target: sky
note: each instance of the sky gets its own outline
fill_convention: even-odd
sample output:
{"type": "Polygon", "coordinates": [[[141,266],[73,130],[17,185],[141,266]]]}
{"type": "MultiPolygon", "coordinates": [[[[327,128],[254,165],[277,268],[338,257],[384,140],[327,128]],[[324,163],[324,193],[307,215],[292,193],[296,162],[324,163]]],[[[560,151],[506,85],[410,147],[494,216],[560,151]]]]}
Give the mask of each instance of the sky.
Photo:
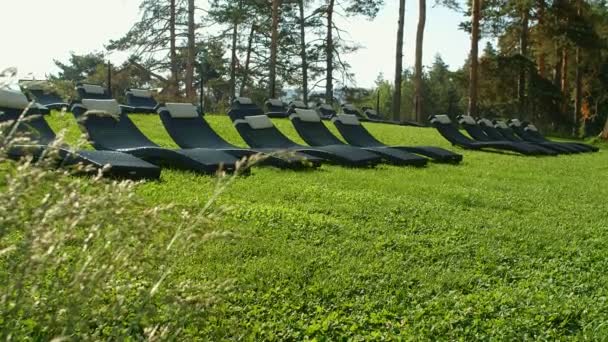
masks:
{"type": "MultiPolygon", "coordinates": [[[[0,30],[3,49],[0,55],[0,68],[17,67],[21,78],[44,78],[46,74],[58,72],[52,60],[67,61],[71,51],[78,54],[104,50],[103,46],[111,39],[117,39],[124,35],[139,16],[139,0],[28,0],[10,1],[2,0],[0,4],[0,30]]],[[[347,38],[364,47],[358,51],[345,57],[352,67],[357,87],[372,87],[380,72],[387,79],[392,80],[394,76],[398,6],[398,0],[385,0],[386,4],[375,20],[371,21],[358,17],[340,19],[342,28],[348,32],[347,38]]],[[[429,1],[425,35],[423,64],[430,65],[436,54],[440,54],[451,69],[461,67],[468,53],[470,44],[468,35],[457,27],[465,18],[460,14],[444,8],[430,6],[435,2],[429,1]]],[[[404,67],[413,67],[417,18],[417,2],[409,0],[406,4],[404,67]]],[[[109,58],[116,63],[121,63],[128,55],[124,53],[115,53],[109,58]]],[[[198,0],[204,8],[206,0],[198,0]]]]}

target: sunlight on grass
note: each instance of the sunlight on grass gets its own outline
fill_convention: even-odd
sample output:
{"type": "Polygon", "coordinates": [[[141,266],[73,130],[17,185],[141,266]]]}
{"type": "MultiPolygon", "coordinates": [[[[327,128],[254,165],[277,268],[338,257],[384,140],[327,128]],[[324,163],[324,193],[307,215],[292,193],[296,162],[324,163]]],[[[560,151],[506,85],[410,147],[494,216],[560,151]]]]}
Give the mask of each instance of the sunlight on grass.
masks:
{"type": "MultiPolygon", "coordinates": [[[[234,232],[240,239],[215,240],[196,250],[192,257],[182,260],[168,281],[217,282],[232,280],[236,288],[183,328],[188,337],[213,340],[225,338],[266,339],[346,338],[361,339],[436,339],[439,335],[449,339],[556,339],[573,338],[602,339],[608,337],[607,314],[608,221],[606,179],[608,172],[608,153],[547,157],[525,157],[516,155],[465,151],[453,148],[432,129],[366,124],[369,130],[385,143],[399,145],[434,145],[454,150],[466,156],[462,166],[431,164],[425,168],[399,167],[383,165],[373,169],[352,169],[326,165],[315,171],[298,172],[257,166],[250,176],[237,179],[230,190],[220,197],[218,204],[232,207],[221,223],[221,229],[234,232]]],[[[137,192],[149,206],[170,202],[194,212],[214,187],[214,179],[176,170],[163,170],[162,181],[138,185],[137,192]]],[[[135,122],[148,136],[164,147],[175,147],[155,116],[133,115],[135,122]]],[[[231,143],[245,146],[227,117],[209,115],[206,120],[231,143]]],[[[273,120],[287,136],[301,141],[287,120],[273,120]]],[[[73,120],[60,120],[56,114],[50,119],[54,128],[65,127],[74,132],[73,120]]]]}

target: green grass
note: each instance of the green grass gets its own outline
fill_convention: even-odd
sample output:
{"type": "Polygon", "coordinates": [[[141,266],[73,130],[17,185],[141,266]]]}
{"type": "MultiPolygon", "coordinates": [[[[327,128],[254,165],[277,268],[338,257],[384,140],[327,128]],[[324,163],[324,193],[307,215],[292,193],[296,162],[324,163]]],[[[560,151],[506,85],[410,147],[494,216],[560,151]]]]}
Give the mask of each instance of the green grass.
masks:
{"type": "MultiPolygon", "coordinates": [[[[234,232],[239,238],[211,241],[199,250],[186,252],[174,277],[198,282],[232,280],[235,287],[185,329],[189,335],[203,339],[341,339],[490,339],[608,339],[608,217],[607,202],[608,153],[539,158],[455,149],[466,157],[460,166],[432,164],[425,168],[379,166],[374,169],[353,169],[323,165],[319,170],[299,172],[256,167],[250,176],[239,178],[219,202],[232,208],[221,221],[222,228],[234,232]]],[[[195,210],[210,194],[215,180],[183,171],[163,170],[162,181],[140,184],[137,191],[149,204],[174,203],[195,210]]],[[[433,145],[452,149],[433,129],[368,124],[369,130],[388,144],[433,145]]],[[[132,116],[146,134],[163,146],[174,147],[156,116],[132,116]]],[[[226,116],[207,116],[212,126],[231,142],[245,146],[226,116]]],[[[72,141],[79,135],[72,118],[55,115],[49,120],[54,128],[68,127],[72,141]]],[[[287,120],[274,120],[278,127],[295,141],[301,141],[287,120]]]]}

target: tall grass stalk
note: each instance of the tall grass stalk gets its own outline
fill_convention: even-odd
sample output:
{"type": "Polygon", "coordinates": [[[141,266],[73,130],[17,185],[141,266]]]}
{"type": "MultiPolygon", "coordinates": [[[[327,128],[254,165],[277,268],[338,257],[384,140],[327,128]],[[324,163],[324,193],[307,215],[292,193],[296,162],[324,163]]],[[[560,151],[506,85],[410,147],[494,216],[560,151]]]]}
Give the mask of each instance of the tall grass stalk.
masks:
{"type": "MultiPolygon", "coordinates": [[[[17,126],[27,119],[23,114],[15,124],[0,126],[0,199],[0,340],[43,339],[140,339],[157,340],[178,338],[187,322],[217,300],[218,295],[230,290],[230,282],[208,283],[181,281],[171,275],[179,263],[212,239],[234,238],[230,232],[217,230],[218,217],[226,209],[216,205],[215,201],[242,172],[259,161],[258,157],[239,163],[238,171],[231,175],[218,173],[215,191],[193,211],[173,205],[149,206],[136,195],[137,182],[103,179],[101,169],[94,177],[77,177],[72,173],[83,169],[57,169],[55,150],[52,145],[39,161],[29,157],[16,161],[7,158],[9,149],[25,143],[26,138],[18,134],[17,126]]],[[[58,134],[57,146],[61,145],[62,135],[58,134]]]]}

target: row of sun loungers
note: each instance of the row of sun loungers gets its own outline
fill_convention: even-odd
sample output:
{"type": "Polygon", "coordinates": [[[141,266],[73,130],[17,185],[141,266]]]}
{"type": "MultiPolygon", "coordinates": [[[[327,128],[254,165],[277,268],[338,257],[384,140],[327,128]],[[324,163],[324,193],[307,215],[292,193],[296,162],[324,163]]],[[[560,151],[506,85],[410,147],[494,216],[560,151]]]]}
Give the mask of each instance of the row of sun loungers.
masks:
{"type": "Polygon", "coordinates": [[[463,134],[447,115],[436,115],[430,117],[430,121],[440,134],[454,145],[467,149],[476,150],[490,149],[510,151],[526,155],[553,155],[592,152],[596,152],[600,149],[594,146],[580,143],[573,143],[553,142],[542,136],[534,125],[514,119],[507,122],[499,120],[492,121],[483,118],[476,120],[470,116],[458,116],[458,122],[470,137],[463,134]]]}
{"type": "MultiPolygon", "coordinates": [[[[270,100],[265,104],[267,113],[247,98],[237,98],[233,103],[229,115],[236,129],[251,148],[241,148],[228,143],[209,126],[199,108],[191,104],[177,103],[157,104],[149,91],[131,90],[126,93],[130,105],[121,105],[101,86],[83,84],[76,87],[80,100],[70,106],[71,112],[85,130],[96,151],[72,151],[63,146],[58,149],[60,165],[86,164],[98,169],[111,164],[107,174],[111,176],[135,178],[159,178],[161,167],[167,166],[207,174],[221,170],[234,171],[240,159],[258,154],[265,155],[264,164],[282,168],[316,167],[325,162],[352,167],[365,167],[385,163],[397,165],[424,166],[430,160],[442,163],[459,163],[463,156],[441,148],[428,146],[409,147],[401,146],[387,146],[373,136],[361,125],[361,121],[373,121],[351,113],[357,108],[343,105],[344,114],[338,114],[329,106],[322,105],[310,110],[303,102],[292,102],[287,110],[288,117],[296,131],[309,146],[301,145],[291,140],[275,127],[269,117],[282,117],[285,104],[277,100],[270,100]],[[145,136],[126,114],[145,111],[158,113],[164,127],[181,149],[169,149],[161,147],[145,136]],[[345,143],[331,132],[321,120],[331,120],[344,139],[345,143]]],[[[455,145],[468,149],[498,149],[529,155],[552,155],[598,151],[594,146],[576,143],[558,143],[546,140],[534,126],[513,120],[508,123],[484,119],[476,120],[467,116],[458,117],[458,122],[471,137],[465,136],[445,114],[430,117],[431,122],[443,136],[455,145]]],[[[68,104],[52,101],[34,104],[21,92],[0,90],[0,122],[18,120],[22,112],[27,108],[26,122],[19,127],[19,131],[34,130],[34,141],[26,146],[13,146],[9,152],[15,159],[29,153],[37,159],[55,140],[55,134],[45,121],[44,115],[60,105],[65,108],[68,104]]],[[[28,91],[33,95],[38,89],[48,94],[45,90],[30,87],[28,91]]]]}
{"type": "MultiPolygon", "coordinates": [[[[266,111],[266,115],[272,118],[287,118],[293,110],[300,109],[309,110],[307,109],[315,110],[322,120],[330,120],[338,115],[338,113],[333,106],[327,104],[319,103],[315,106],[311,108],[301,101],[293,101],[287,104],[278,99],[270,99],[265,102],[264,106],[266,111]]],[[[366,106],[362,110],[351,104],[346,103],[341,105],[341,109],[344,114],[353,115],[363,122],[371,122],[389,124],[416,126],[422,127],[422,125],[412,122],[398,122],[385,119],[375,110],[366,106]]]]}
{"type": "MultiPolygon", "coordinates": [[[[330,105],[319,103],[312,108],[308,106],[302,101],[293,101],[288,104],[279,99],[268,99],[264,104],[265,114],[271,118],[288,118],[291,111],[295,109],[315,109],[322,120],[330,120],[338,114],[334,107],[330,105]]],[[[138,113],[147,114],[156,113],[156,109],[158,102],[154,99],[153,94],[150,90],[136,89],[129,89],[125,92],[126,100],[126,105],[121,105],[123,109],[130,113],[138,113]]],[[[23,89],[39,104],[51,109],[59,110],[69,106],[58,95],[47,87],[42,82],[34,83],[24,83],[23,89]]],[[[346,103],[341,106],[343,114],[356,115],[361,122],[372,122],[390,124],[417,126],[423,126],[413,122],[398,122],[384,119],[378,112],[368,107],[363,107],[362,110],[351,104],[346,103]]],[[[106,88],[99,85],[87,84],[78,84],[76,90],[80,99],[111,99],[112,97],[106,88]]]]}
{"type": "MultiPolygon", "coordinates": [[[[12,122],[17,123],[25,108],[29,109],[23,121],[17,127],[17,132],[31,136],[32,140],[26,144],[11,146],[8,152],[11,157],[20,158],[26,155],[32,155],[35,160],[41,157],[48,149],[49,145],[54,144],[56,138],[55,134],[42,116],[49,113],[48,108],[37,105],[30,106],[30,102],[23,93],[0,90],[0,123],[12,122]]],[[[57,146],[56,150],[58,155],[57,166],[70,166],[78,164],[83,164],[99,169],[104,168],[106,164],[112,167],[106,170],[106,175],[114,177],[122,177],[135,179],[150,178],[154,179],[160,177],[160,171],[159,167],[128,154],[112,151],[72,151],[68,146],[57,146]]]]}
{"type": "MultiPolygon", "coordinates": [[[[28,81],[30,82],[23,82],[21,88],[30,97],[29,99],[50,110],[60,110],[64,108],[69,108],[69,103],[66,102],[44,82],[28,81]]],[[[154,98],[152,91],[140,89],[128,89],[125,93],[127,104],[120,107],[131,113],[155,114],[158,103],[154,98]]],[[[77,84],[76,91],[79,99],[112,99],[112,95],[108,92],[107,88],[98,85],[88,84],[77,84]]]]}
{"type": "MultiPolygon", "coordinates": [[[[213,131],[197,108],[191,104],[168,103],[158,106],[157,111],[166,130],[182,149],[168,149],[159,146],[146,137],[128,117],[129,108],[110,98],[103,88],[82,87],[78,94],[84,99],[72,105],[71,112],[85,130],[90,141],[97,151],[77,151],[72,154],[66,146],[60,154],[62,164],[84,163],[98,168],[111,164],[109,175],[134,178],[158,178],[160,166],[167,166],[203,173],[213,173],[220,169],[228,171],[234,170],[239,159],[260,153],[271,156],[264,162],[272,166],[296,168],[330,163],[352,167],[373,166],[383,162],[400,165],[425,166],[429,157],[438,162],[458,162],[463,159],[461,155],[442,149],[429,147],[393,148],[361,139],[353,134],[349,139],[359,142],[359,146],[345,144],[328,130],[315,111],[307,109],[294,109],[290,118],[297,131],[310,146],[299,145],[282,134],[263,111],[248,98],[240,98],[235,101],[229,114],[236,129],[251,148],[240,148],[230,144],[213,131]],[[286,156],[278,152],[290,152],[286,156]],[[97,99],[90,98],[92,93],[97,99]]],[[[25,131],[33,129],[35,133],[29,135],[36,141],[26,146],[17,146],[11,149],[13,157],[19,157],[32,148],[42,150],[54,141],[55,135],[44,119],[50,109],[36,104],[27,111],[26,124],[20,125],[20,130],[25,131]]],[[[23,93],[0,89],[0,109],[4,114],[0,117],[0,121],[18,121],[19,115],[31,104],[23,93]]],[[[354,115],[336,115],[333,122],[337,125],[358,127],[358,132],[373,139],[354,115]]]]}

